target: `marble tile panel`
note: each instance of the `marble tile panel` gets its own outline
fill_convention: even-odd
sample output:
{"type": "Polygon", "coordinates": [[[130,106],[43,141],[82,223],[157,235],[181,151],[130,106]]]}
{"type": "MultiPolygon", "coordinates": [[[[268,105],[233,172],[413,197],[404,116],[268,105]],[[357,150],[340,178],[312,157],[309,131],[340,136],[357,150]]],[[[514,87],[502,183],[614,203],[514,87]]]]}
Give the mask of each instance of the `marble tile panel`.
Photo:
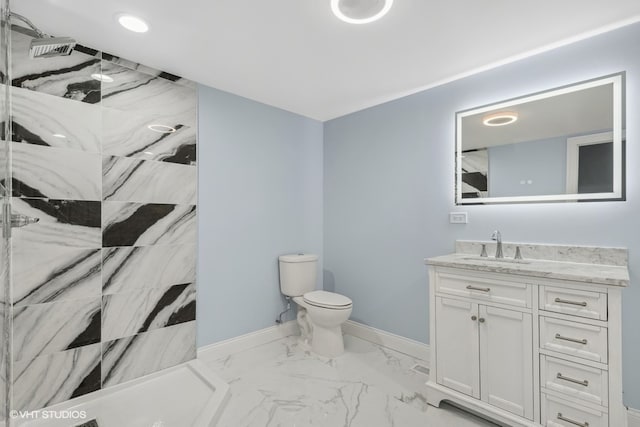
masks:
{"type": "Polygon", "coordinates": [[[115,65],[128,68],[128,69],[149,75],[160,77],[175,83],[195,89],[196,87],[195,82],[189,80],[176,75],[147,66],[109,53],[102,53],[103,60],[115,65]]]}
{"type": "Polygon", "coordinates": [[[98,297],[25,306],[14,308],[13,315],[14,322],[13,335],[13,356],[16,361],[32,360],[38,357],[57,352],[100,342],[101,336],[100,330],[101,320],[101,299],[98,297]]]}
{"type": "Polygon", "coordinates": [[[111,386],[191,360],[196,357],[196,332],[195,321],[192,321],[147,332],[128,337],[102,343],[102,381],[103,387],[111,386]]]}
{"type": "Polygon", "coordinates": [[[101,149],[99,133],[101,129],[101,106],[78,102],[50,95],[19,88],[12,88],[12,120],[13,141],[37,145],[73,149],[98,153],[101,149]]]}
{"type": "Polygon", "coordinates": [[[191,166],[152,161],[141,160],[112,156],[104,156],[102,168],[103,176],[103,199],[109,201],[123,201],[155,203],[195,204],[196,198],[197,169],[191,166]]]}
{"type": "Polygon", "coordinates": [[[189,243],[180,245],[168,245],[133,247],[115,247],[102,250],[103,263],[102,272],[103,293],[108,294],[126,292],[142,288],[163,288],[182,283],[191,283],[195,281],[196,275],[196,255],[197,251],[195,243],[189,243]]]}
{"type": "Polygon", "coordinates": [[[86,54],[76,50],[70,56],[62,56],[43,59],[30,59],[28,54],[30,43],[33,37],[15,29],[12,33],[12,86],[88,103],[100,103],[100,82],[92,78],[91,74],[100,73],[100,59],[94,56],[86,54]]]}
{"type": "Polygon", "coordinates": [[[113,155],[189,165],[196,165],[196,141],[195,110],[181,116],[152,116],[129,111],[103,108],[102,147],[103,153],[113,155]],[[147,126],[156,123],[164,124],[177,129],[172,133],[160,133],[150,130],[147,126]]]}
{"type": "Polygon", "coordinates": [[[159,117],[170,117],[183,118],[178,120],[186,125],[194,126],[196,118],[196,107],[197,101],[195,87],[186,86],[156,75],[149,74],[107,61],[102,61],[102,73],[110,76],[115,81],[102,83],[102,107],[130,112],[150,118],[159,117]]]}
{"type": "Polygon", "coordinates": [[[103,247],[126,246],[140,246],[161,244],[172,245],[196,241],[197,236],[196,213],[196,207],[191,205],[149,204],[116,202],[103,202],[103,247]]]}
{"type": "Polygon", "coordinates": [[[197,100],[195,87],[179,84],[155,74],[151,75],[103,60],[103,72],[114,78],[114,82],[103,84],[103,153],[108,154],[146,159],[160,160],[165,162],[187,164],[195,164],[195,155],[197,112],[196,108],[197,100]],[[148,128],[153,124],[166,126],[176,129],[171,133],[161,133],[148,128]]]}
{"type": "Polygon", "coordinates": [[[17,410],[35,410],[74,398],[100,389],[100,372],[101,348],[100,343],[67,351],[57,352],[34,359],[18,361],[14,363],[14,393],[13,408],[17,410]]]}
{"type": "Polygon", "coordinates": [[[45,147],[31,144],[13,143],[13,195],[19,197],[35,197],[80,200],[101,200],[101,158],[99,154],[59,148],[45,147]]]}
{"type": "Polygon", "coordinates": [[[11,202],[13,213],[38,218],[39,222],[20,228],[13,228],[12,237],[14,248],[20,245],[29,245],[34,248],[43,245],[51,245],[68,247],[95,248],[101,248],[101,203],[97,201],[79,201],[29,198],[13,198],[11,202]]]}
{"type": "Polygon", "coordinates": [[[13,289],[13,300],[16,307],[57,301],[78,299],[88,297],[99,297],[101,293],[101,249],[87,249],[50,245],[16,244],[13,249],[12,259],[13,289]]]}
{"type": "Polygon", "coordinates": [[[135,334],[195,320],[196,303],[195,298],[195,284],[182,284],[163,289],[154,289],[148,290],[144,289],[123,293],[107,295],[103,296],[102,323],[102,340],[105,341],[130,336],[135,334]]]}

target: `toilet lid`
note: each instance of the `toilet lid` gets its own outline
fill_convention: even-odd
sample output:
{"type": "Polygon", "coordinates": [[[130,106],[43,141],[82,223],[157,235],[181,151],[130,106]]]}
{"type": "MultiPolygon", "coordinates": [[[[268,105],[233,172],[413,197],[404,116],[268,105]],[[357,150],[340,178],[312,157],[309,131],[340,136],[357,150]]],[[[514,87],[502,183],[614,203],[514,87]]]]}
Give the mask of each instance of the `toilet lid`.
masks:
{"type": "Polygon", "coordinates": [[[343,295],[331,292],[323,291],[314,291],[305,293],[303,297],[304,301],[310,304],[321,307],[332,308],[347,308],[352,305],[352,300],[349,298],[343,295]]]}

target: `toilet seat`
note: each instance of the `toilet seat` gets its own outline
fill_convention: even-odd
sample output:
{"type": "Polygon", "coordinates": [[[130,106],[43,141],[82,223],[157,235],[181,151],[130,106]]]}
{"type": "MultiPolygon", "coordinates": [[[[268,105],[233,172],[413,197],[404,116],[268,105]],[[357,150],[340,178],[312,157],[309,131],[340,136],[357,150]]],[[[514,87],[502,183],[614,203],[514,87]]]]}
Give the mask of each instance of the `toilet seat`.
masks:
{"type": "Polygon", "coordinates": [[[350,309],[352,306],[352,300],[344,295],[320,290],[321,291],[314,291],[303,294],[303,299],[306,303],[316,307],[338,310],[343,309],[350,309]]]}

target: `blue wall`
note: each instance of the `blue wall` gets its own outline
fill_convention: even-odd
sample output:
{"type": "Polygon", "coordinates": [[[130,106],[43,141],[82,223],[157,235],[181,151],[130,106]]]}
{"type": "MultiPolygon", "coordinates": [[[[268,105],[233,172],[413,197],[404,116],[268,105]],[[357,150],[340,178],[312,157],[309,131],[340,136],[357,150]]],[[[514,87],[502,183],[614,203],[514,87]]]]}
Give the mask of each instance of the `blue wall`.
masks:
{"type": "Polygon", "coordinates": [[[547,139],[494,146],[488,148],[489,167],[488,180],[489,197],[537,195],[562,194],[566,192],[567,136],[547,139]],[[524,185],[520,181],[525,181],[524,185]],[[531,184],[526,183],[530,180],[531,184]]]}
{"type": "Polygon", "coordinates": [[[627,167],[627,202],[532,204],[455,207],[454,202],[454,113],[458,111],[625,70],[627,74],[627,159],[629,166],[640,163],[639,125],[640,105],[640,24],[622,29],[488,71],[325,123],[324,134],[324,259],[325,285],[354,299],[353,320],[424,342],[428,342],[428,319],[427,276],[423,258],[453,252],[455,239],[488,239],[492,230],[500,228],[506,241],[617,246],[629,247],[632,285],[624,291],[623,318],[623,345],[625,404],[640,409],[640,334],[636,328],[640,323],[640,236],[640,167],[627,167]],[[448,213],[454,210],[469,211],[469,225],[448,224],[448,213]]]}
{"type": "Polygon", "coordinates": [[[198,345],[202,346],[274,325],[274,320],[283,307],[279,286],[277,257],[282,254],[302,252],[322,254],[322,152],[323,130],[322,123],[205,86],[199,86],[199,222],[198,297],[198,345]]]}

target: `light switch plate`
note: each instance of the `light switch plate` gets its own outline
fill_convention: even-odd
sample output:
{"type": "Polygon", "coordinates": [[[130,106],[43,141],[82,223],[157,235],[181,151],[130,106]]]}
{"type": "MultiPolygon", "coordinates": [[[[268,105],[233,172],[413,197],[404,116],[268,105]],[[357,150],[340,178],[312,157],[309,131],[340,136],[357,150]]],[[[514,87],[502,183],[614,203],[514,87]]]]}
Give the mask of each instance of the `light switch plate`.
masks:
{"type": "Polygon", "coordinates": [[[467,224],[468,222],[468,216],[467,212],[451,212],[449,215],[450,223],[453,224],[467,224]]]}

